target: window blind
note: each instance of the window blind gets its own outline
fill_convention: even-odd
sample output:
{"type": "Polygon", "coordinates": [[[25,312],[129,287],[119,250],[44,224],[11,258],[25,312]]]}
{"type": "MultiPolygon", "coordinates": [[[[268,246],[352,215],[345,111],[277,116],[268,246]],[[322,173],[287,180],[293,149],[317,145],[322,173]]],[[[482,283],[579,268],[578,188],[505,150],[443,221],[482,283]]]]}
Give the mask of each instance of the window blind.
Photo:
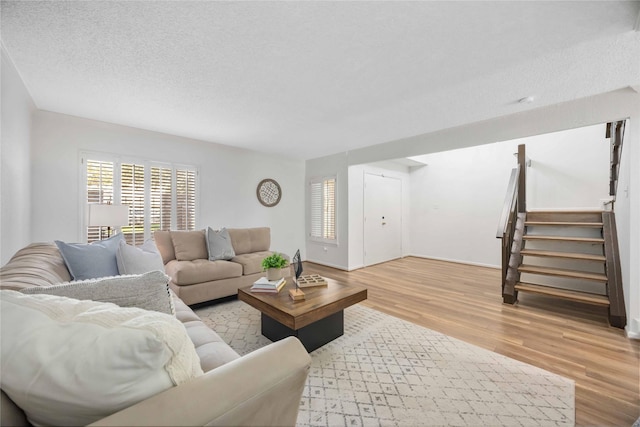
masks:
{"type": "MultiPolygon", "coordinates": [[[[86,194],[86,203],[120,203],[129,205],[129,225],[120,228],[128,244],[140,245],[157,230],[194,230],[196,221],[197,172],[195,168],[176,166],[145,161],[121,162],[115,156],[99,155],[104,159],[96,160],[90,159],[90,154],[86,154],[83,160],[86,194]]],[[[91,242],[106,238],[106,227],[87,227],[87,241],[91,242]]]]}
{"type": "Polygon", "coordinates": [[[145,169],[144,165],[132,164],[125,163],[121,165],[121,203],[129,206],[129,226],[123,226],[121,230],[128,244],[137,245],[144,243],[145,197],[145,190],[144,177],[145,169]]]}
{"type": "Polygon", "coordinates": [[[310,183],[311,213],[311,228],[310,232],[312,240],[327,241],[336,241],[336,180],[334,176],[329,178],[323,178],[313,179],[310,183]]]}
{"type": "Polygon", "coordinates": [[[168,230],[171,228],[172,208],[173,202],[172,193],[172,169],[163,167],[151,167],[150,216],[150,226],[151,232],[159,230],[168,230]]]}
{"type": "Polygon", "coordinates": [[[191,230],[195,229],[195,187],[196,175],[194,170],[180,169],[176,169],[176,230],[191,230]]]}
{"type": "MultiPolygon", "coordinates": [[[[92,160],[86,161],[86,173],[87,203],[97,203],[101,204],[112,203],[114,198],[114,186],[113,180],[114,166],[113,162],[108,162],[92,160]]],[[[87,234],[88,242],[99,240],[106,236],[106,227],[96,226],[91,226],[87,228],[87,234]]]]}

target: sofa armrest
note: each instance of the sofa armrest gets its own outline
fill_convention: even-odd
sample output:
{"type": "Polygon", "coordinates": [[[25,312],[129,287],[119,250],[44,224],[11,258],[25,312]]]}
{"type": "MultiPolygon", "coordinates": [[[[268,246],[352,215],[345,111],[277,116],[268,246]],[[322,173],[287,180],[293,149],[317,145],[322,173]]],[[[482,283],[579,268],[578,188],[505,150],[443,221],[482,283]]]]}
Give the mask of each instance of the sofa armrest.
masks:
{"type": "Polygon", "coordinates": [[[93,426],[136,426],[143,425],[166,426],[205,426],[295,425],[302,393],[308,373],[311,360],[307,352],[297,338],[290,337],[262,348],[210,371],[200,377],[181,385],[170,389],[91,424],[93,426]]]}

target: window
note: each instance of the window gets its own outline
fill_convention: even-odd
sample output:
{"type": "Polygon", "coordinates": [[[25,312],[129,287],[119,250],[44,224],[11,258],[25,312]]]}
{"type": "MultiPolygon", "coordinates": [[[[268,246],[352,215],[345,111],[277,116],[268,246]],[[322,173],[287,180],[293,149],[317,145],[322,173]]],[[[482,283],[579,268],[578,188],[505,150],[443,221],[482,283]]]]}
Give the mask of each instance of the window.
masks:
{"type": "MultiPolygon", "coordinates": [[[[86,162],[86,202],[91,203],[104,204],[113,202],[113,163],[91,160],[86,162]]],[[[89,242],[100,240],[107,234],[107,227],[92,226],[87,228],[87,238],[89,242]]]]}
{"type": "MultiPolygon", "coordinates": [[[[115,156],[88,153],[83,155],[82,165],[85,179],[86,203],[119,203],[129,205],[129,224],[120,228],[128,244],[140,245],[157,230],[194,230],[196,221],[197,170],[193,167],[158,163],[141,160],[135,161],[121,161],[115,156]]],[[[107,227],[87,227],[87,241],[91,242],[106,237],[107,227]]],[[[85,203],[81,209],[87,208],[85,203]]]]}
{"type": "Polygon", "coordinates": [[[319,241],[335,243],[337,241],[336,234],[336,179],[334,175],[333,177],[327,177],[312,179],[310,183],[311,213],[311,239],[319,241]]]}

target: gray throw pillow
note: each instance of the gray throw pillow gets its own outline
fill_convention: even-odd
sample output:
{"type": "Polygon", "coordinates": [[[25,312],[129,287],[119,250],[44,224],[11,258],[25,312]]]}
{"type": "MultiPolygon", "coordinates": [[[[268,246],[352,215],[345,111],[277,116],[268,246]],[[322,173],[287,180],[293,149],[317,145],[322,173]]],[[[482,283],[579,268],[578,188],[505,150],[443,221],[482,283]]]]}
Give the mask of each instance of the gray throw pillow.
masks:
{"type": "Polygon", "coordinates": [[[72,243],[67,243],[56,240],[55,242],[63,258],[73,280],[83,280],[102,277],[114,276],[119,274],[116,259],[116,251],[120,241],[124,240],[123,234],[119,233],[110,238],[88,244],[72,243]]]}
{"type": "Polygon", "coordinates": [[[209,260],[213,261],[218,260],[229,260],[235,256],[235,252],[231,242],[228,230],[225,227],[218,231],[213,230],[211,227],[207,227],[206,240],[209,260]]]}
{"type": "Polygon", "coordinates": [[[141,274],[156,270],[164,271],[164,266],[162,258],[153,240],[148,240],[142,245],[137,247],[126,244],[124,241],[120,241],[116,253],[116,258],[119,274],[123,275],[128,274],[141,274]]]}
{"type": "Polygon", "coordinates": [[[26,294],[46,294],[71,298],[81,300],[89,300],[113,303],[121,307],[135,307],[175,315],[175,310],[168,286],[169,277],[161,271],[154,271],[143,274],[109,277],[104,278],[69,282],[47,287],[30,287],[20,291],[26,294]]]}

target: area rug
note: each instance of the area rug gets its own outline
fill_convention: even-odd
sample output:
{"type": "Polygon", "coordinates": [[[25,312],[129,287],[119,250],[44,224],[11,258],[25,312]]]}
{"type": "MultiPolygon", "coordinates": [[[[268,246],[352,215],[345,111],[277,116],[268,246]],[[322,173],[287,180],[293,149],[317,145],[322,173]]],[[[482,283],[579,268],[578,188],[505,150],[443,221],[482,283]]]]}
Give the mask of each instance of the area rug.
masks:
{"type": "MultiPolygon", "coordinates": [[[[304,426],[524,426],[574,426],[575,413],[574,382],[536,367],[506,357],[380,312],[361,305],[355,305],[345,310],[345,335],[311,353],[312,365],[300,405],[297,425],[304,426]]],[[[260,334],[260,312],[241,301],[232,301],[197,309],[196,314],[242,356],[271,342],[260,334]]]]}

